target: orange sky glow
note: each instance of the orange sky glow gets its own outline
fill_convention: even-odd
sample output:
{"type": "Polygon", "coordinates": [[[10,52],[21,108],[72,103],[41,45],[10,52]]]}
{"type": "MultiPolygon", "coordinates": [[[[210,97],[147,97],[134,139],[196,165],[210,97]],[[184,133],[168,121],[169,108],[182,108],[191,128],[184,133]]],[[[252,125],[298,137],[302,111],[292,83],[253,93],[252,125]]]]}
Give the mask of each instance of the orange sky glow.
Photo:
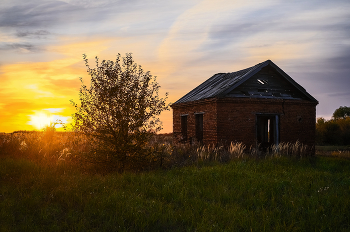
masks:
{"type": "MultiPolygon", "coordinates": [[[[86,84],[90,82],[81,54],[86,54],[93,67],[95,55],[102,60],[114,60],[117,54],[133,53],[134,60],[153,75],[157,76],[157,80],[161,86],[160,97],[164,97],[165,92],[169,92],[168,103],[174,102],[201,83],[216,73],[237,71],[270,59],[300,84],[321,103],[317,107],[317,117],[330,118],[335,109],[343,105],[350,106],[349,76],[350,48],[350,2],[345,0],[327,1],[306,1],[288,2],[280,0],[257,1],[229,0],[210,1],[206,0],[152,1],[112,2],[107,0],[97,1],[48,1],[30,0],[23,4],[18,0],[5,0],[0,3],[0,132],[11,132],[21,130],[40,130],[44,127],[59,120],[64,123],[71,124],[71,116],[75,110],[69,100],[77,101],[80,84],[79,77],[83,78],[86,84]]],[[[160,132],[167,133],[172,132],[172,112],[168,111],[161,114],[164,129],[160,132]]],[[[61,125],[57,125],[58,130],[62,130],[61,125]]]]}

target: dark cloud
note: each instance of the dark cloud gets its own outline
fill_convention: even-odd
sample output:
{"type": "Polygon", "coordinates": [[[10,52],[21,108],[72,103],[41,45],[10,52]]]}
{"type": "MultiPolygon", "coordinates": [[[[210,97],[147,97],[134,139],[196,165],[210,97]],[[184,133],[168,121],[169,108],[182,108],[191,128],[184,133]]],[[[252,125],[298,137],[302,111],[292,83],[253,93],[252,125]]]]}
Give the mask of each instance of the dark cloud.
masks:
{"type": "Polygon", "coordinates": [[[328,94],[329,97],[338,97],[336,98],[343,97],[350,98],[350,90],[349,92],[337,93],[328,94]]]}
{"type": "Polygon", "coordinates": [[[63,1],[54,1],[44,2],[40,0],[29,0],[25,3],[19,2],[0,6],[0,27],[3,32],[10,33],[18,38],[25,39],[45,38],[49,35],[48,31],[54,35],[64,35],[89,33],[87,35],[97,34],[111,36],[117,34],[120,36],[143,36],[146,34],[157,34],[161,35],[165,34],[181,12],[187,8],[189,4],[185,1],[170,2],[155,0],[151,1],[133,0],[124,1],[106,0],[96,1],[92,0],[74,1],[65,2],[63,1]]]}
{"type": "Polygon", "coordinates": [[[348,88],[350,85],[350,45],[341,45],[338,47],[338,51],[339,50],[337,55],[326,59],[327,65],[328,63],[327,67],[328,67],[335,72],[343,75],[347,78],[349,83],[348,88]]]}
{"type": "Polygon", "coordinates": [[[83,23],[92,22],[97,22],[105,19],[112,15],[113,16],[123,13],[128,13],[142,9],[148,6],[139,1],[104,1],[101,3],[93,4],[97,1],[75,2],[69,3],[61,1],[54,1],[44,2],[40,1],[17,4],[15,5],[0,9],[0,27],[37,27],[47,27],[64,23],[83,22],[83,23]]]}
{"type": "Polygon", "coordinates": [[[350,47],[349,45],[336,45],[334,49],[334,54],[327,57],[321,57],[312,61],[306,59],[297,61],[288,68],[294,72],[288,73],[299,83],[304,86],[307,91],[317,99],[321,103],[318,107],[318,114],[330,115],[338,106],[343,104],[348,105],[350,101],[350,47]]]}
{"type": "MultiPolygon", "coordinates": [[[[250,22],[234,22],[224,25],[214,25],[209,32],[210,44],[206,44],[206,48],[215,49],[234,43],[236,43],[240,41],[263,32],[263,33],[270,32],[277,36],[282,35],[285,33],[296,33],[315,32],[315,36],[311,38],[315,43],[317,40],[330,41],[334,39],[349,38],[350,36],[350,12],[349,14],[349,19],[341,23],[335,23],[323,24],[315,22],[295,22],[291,24],[274,22],[274,20],[258,20],[250,22]]],[[[249,47],[265,47],[273,45],[266,42],[262,45],[254,45],[249,47]]],[[[300,42],[304,40],[300,36],[300,41],[293,41],[296,42],[300,42]]]]}
{"type": "MultiPolygon", "coordinates": [[[[232,44],[238,43],[261,33],[268,33],[275,34],[277,38],[284,38],[288,40],[285,35],[290,34],[301,34],[313,32],[315,36],[309,37],[301,37],[298,39],[290,38],[289,41],[294,43],[307,42],[308,39],[314,42],[319,41],[323,42],[328,40],[344,38],[345,39],[350,37],[350,13],[343,12],[338,15],[325,15],[324,19],[319,18],[319,13],[313,13],[319,10],[321,12],[328,8],[332,9],[336,8],[336,5],[346,7],[350,9],[350,4],[342,0],[338,0],[331,2],[322,0],[318,1],[311,0],[309,1],[295,3],[295,2],[286,3],[285,1],[279,2],[272,6],[268,5],[255,9],[253,8],[245,13],[241,13],[238,17],[234,14],[226,16],[226,20],[223,20],[211,26],[208,34],[209,42],[199,49],[212,50],[223,49],[232,44]]],[[[269,41],[260,41],[266,46],[270,46],[269,41]]]]}
{"type": "Polygon", "coordinates": [[[46,30],[38,30],[34,31],[17,31],[16,34],[17,37],[32,37],[41,38],[50,34],[51,33],[46,30]]]}
{"type": "Polygon", "coordinates": [[[43,50],[30,43],[6,43],[1,45],[0,46],[0,50],[23,50],[21,51],[25,50],[28,51],[33,52],[41,50],[43,50]]]}
{"type": "Polygon", "coordinates": [[[72,5],[61,1],[52,1],[48,2],[38,2],[34,3],[20,4],[6,8],[0,9],[0,27],[45,27],[50,26],[54,24],[65,22],[79,21],[81,19],[86,19],[88,12],[84,12],[84,8],[79,6],[72,5]]]}
{"type": "Polygon", "coordinates": [[[262,27],[264,23],[262,21],[259,25],[253,22],[235,22],[237,23],[232,23],[224,25],[214,25],[211,29],[209,33],[211,38],[213,39],[232,38],[230,39],[235,38],[243,36],[248,36],[252,34],[257,33],[260,31],[265,30],[262,27]]]}
{"type": "MultiPolygon", "coordinates": [[[[323,73],[322,77],[324,82],[327,83],[327,88],[331,94],[329,96],[335,97],[337,96],[342,98],[346,97],[350,100],[350,61],[350,46],[343,48],[343,52],[339,53],[337,56],[326,59],[323,63],[319,65],[323,67],[322,69],[323,73]]],[[[314,77],[317,78],[317,76],[314,77]]]]}

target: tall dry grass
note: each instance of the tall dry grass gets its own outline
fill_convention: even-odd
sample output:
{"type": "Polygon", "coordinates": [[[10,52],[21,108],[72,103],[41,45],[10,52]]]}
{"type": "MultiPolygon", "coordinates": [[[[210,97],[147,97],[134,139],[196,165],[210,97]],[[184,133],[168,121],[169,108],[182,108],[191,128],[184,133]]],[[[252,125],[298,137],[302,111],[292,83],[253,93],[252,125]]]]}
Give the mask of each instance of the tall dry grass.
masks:
{"type": "Polygon", "coordinates": [[[300,157],[300,158],[308,156],[311,154],[311,148],[308,146],[303,144],[298,141],[294,142],[296,143],[291,143],[287,142],[287,143],[282,142],[277,145],[273,145],[270,149],[269,148],[266,154],[268,156],[274,156],[278,157],[283,156],[292,157],[300,157]]]}
{"type": "MultiPolygon", "coordinates": [[[[203,162],[212,162],[212,161],[224,163],[238,159],[257,158],[280,157],[305,157],[310,155],[311,148],[306,146],[298,141],[294,143],[282,143],[273,146],[264,153],[259,150],[259,147],[252,146],[248,148],[241,142],[231,143],[228,147],[220,146],[205,146],[198,143],[188,144],[178,143],[174,142],[171,134],[165,135],[156,135],[151,139],[147,145],[151,149],[146,159],[138,160],[131,160],[128,167],[125,170],[139,171],[163,168],[164,169],[194,165],[203,162]]],[[[85,168],[85,169],[99,166],[106,171],[117,171],[118,165],[112,163],[89,163],[86,158],[92,155],[92,146],[96,141],[81,134],[72,132],[57,132],[47,127],[46,130],[38,132],[22,132],[0,135],[0,156],[8,156],[20,158],[27,158],[46,165],[69,164],[85,168]]]]}
{"type": "Polygon", "coordinates": [[[72,162],[80,159],[81,155],[89,151],[89,142],[86,137],[77,133],[69,132],[59,132],[50,129],[42,131],[24,132],[19,132],[8,134],[0,134],[0,156],[4,157],[9,156],[16,158],[27,158],[39,163],[56,164],[60,162],[72,162]]]}
{"type": "Polygon", "coordinates": [[[222,146],[204,145],[195,142],[191,144],[179,143],[174,142],[170,137],[155,136],[150,144],[150,145],[159,149],[159,153],[162,157],[162,163],[163,167],[186,166],[196,164],[199,162],[208,162],[215,161],[223,163],[238,159],[258,158],[281,157],[291,157],[300,158],[309,156],[313,156],[313,148],[303,144],[298,141],[294,143],[280,143],[280,144],[271,146],[266,152],[262,152],[259,146],[250,146],[249,148],[241,142],[233,142],[227,147],[222,146]]]}

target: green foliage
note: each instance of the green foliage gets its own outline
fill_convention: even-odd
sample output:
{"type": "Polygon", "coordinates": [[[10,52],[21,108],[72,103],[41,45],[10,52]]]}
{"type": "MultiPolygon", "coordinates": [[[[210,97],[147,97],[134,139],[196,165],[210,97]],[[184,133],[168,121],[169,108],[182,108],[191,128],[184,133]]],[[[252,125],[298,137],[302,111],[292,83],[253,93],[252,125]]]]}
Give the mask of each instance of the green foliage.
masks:
{"type": "Polygon", "coordinates": [[[350,107],[341,106],[333,112],[333,119],[327,120],[321,117],[317,119],[316,126],[316,144],[321,145],[350,145],[350,107]]]}
{"type": "Polygon", "coordinates": [[[36,164],[29,160],[6,158],[0,158],[0,231],[7,231],[262,231],[350,231],[350,211],[349,190],[350,182],[349,159],[320,157],[311,159],[301,159],[274,158],[258,160],[237,160],[224,165],[212,163],[208,165],[179,168],[166,171],[158,171],[136,174],[131,173],[100,175],[94,175],[83,173],[59,165],[50,167],[36,164]]]}
{"type": "Polygon", "coordinates": [[[333,118],[336,119],[345,119],[346,117],[350,117],[350,107],[342,106],[341,105],[338,109],[337,108],[333,114],[333,118]]]}
{"type": "Polygon", "coordinates": [[[127,165],[131,166],[144,163],[147,158],[150,154],[150,149],[147,145],[150,136],[161,129],[161,123],[158,117],[163,110],[168,110],[168,106],[165,102],[167,98],[167,92],[165,98],[159,98],[158,93],[160,87],[150,72],[146,72],[139,66],[134,61],[130,53],[122,58],[118,55],[115,62],[108,60],[104,60],[100,63],[96,56],[96,68],[90,68],[88,60],[84,54],[84,59],[88,69],[87,71],[91,77],[91,85],[88,87],[82,83],[79,94],[80,106],[72,101],[72,103],[78,111],[73,115],[74,123],[74,131],[82,133],[89,137],[91,151],[87,157],[89,161],[96,163],[104,163],[108,165],[113,165],[118,169],[122,171],[127,165]]]}
{"type": "Polygon", "coordinates": [[[316,124],[316,144],[321,145],[350,145],[350,117],[344,117],[346,118],[341,118],[328,120],[328,121],[323,118],[318,118],[316,124]]]}

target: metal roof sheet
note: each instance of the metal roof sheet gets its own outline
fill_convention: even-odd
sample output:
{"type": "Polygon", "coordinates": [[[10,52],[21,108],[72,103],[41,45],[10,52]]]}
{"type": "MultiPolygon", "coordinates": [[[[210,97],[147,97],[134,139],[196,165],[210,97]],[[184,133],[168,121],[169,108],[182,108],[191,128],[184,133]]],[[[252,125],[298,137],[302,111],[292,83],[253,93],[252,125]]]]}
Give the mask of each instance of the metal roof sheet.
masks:
{"type": "Polygon", "coordinates": [[[314,98],[301,86],[296,82],[281,69],[270,60],[268,60],[263,62],[242,70],[230,73],[218,73],[214,75],[185,95],[173,104],[195,101],[209,98],[220,97],[224,97],[227,93],[231,91],[240,85],[262,69],[264,66],[270,65],[274,68],[288,81],[312,101],[318,103],[318,101],[314,98]]]}

